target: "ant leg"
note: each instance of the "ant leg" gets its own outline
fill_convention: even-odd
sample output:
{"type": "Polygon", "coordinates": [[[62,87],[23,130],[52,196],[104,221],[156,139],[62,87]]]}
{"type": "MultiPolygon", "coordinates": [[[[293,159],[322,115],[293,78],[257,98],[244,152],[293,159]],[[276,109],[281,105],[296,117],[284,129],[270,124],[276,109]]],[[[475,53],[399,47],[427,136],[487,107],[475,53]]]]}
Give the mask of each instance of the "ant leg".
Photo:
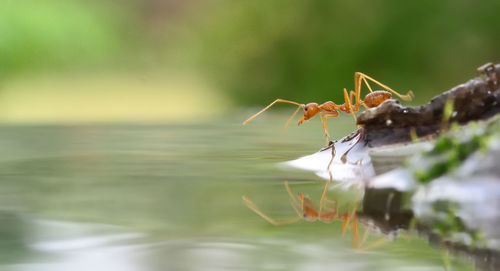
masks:
{"type": "Polygon", "coordinates": [[[384,244],[388,242],[388,240],[386,238],[382,237],[378,239],[367,245],[363,247],[358,248],[357,251],[359,252],[375,248],[384,244]]]}
{"type": "MultiPolygon", "coordinates": [[[[352,244],[353,248],[355,248],[359,247],[360,242],[359,240],[358,221],[356,217],[355,217],[353,218],[352,219],[352,235],[352,244]]],[[[348,226],[349,212],[339,215],[339,217],[342,217],[343,221],[342,227],[342,231],[341,232],[343,236],[345,233],[345,231],[349,225],[348,226]]]]}
{"type": "Polygon", "coordinates": [[[362,79],[365,84],[368,88],[371,94],[372,91],[373,93],[373,91],[370,85],[364,76],[363,78],[362,76],[362,79]]]}
{"type": "Polygon", "coordinates": [[[353,95],[354,97],[356,92],[352,91],[350,93],[350,100],[353,101],[354,100],[355,102],[354,105],[354,107],[358,109],[358,111],[360,107],[363,106],[366,108],[364,109],[369,109],[369,108],[364,102],[359,99],[356,98],[355,100],[353,99],[353,95]]]}
{"type": "Polygon", "coordinates": [[[322,112],[320,113],[320,117],[322,117],[322,122],[326,137],[326,146],[328,146],[329,140],[329,134],[327,128],[327,118],[333,118],[338,116],[339,115],[338,111],[332,111],[330,112],[322,112]]]}
{"type": "Polygon", "coordinates": [[[301,107],[300,105],[297,109],[288,120],[285,126],[286,131],[287,130],[289,126],[290,123],[293,119],[297,113],[301,108],[301,107]]]}
{"type": "Polygon", "coordinates": [[[297,201],[293,195],[293,194],[289,186],[288,181],[285,181],[285,187],[289,196],[291,200],[291,204],[296,213],[297,213],[298,217],[302,217],[302,213],[299,210],[300,205],[298,201],[297,201]]]}
{"type": "Polygon", "coordinates": [[[244,195],[243,194],[242,198],[249,209],[250,209],[263,218],[270,223],[276,226],[293,223],[301,219],[301,217],[298,217],[290,219],[279,221],[277,221],[270,217],[265,214],[261,211],[259,209],[255,204],[244,195]]]}
{"type": "MultiPolygon", "coordinates": [[[[351,91],[350,96],[351,101],[353,99],[352,96],[354,95],[356,99],[355,100],[355,107],[359,110],[360,107],[363,106],[367,109],[369,108],[366,106],[361,98],[362,78],[363,80],[362,76],[363,74],[359,72],[356,72],[354,76],[354,91],[351,91]]],[[[372,90],[370,86],[368,84],[369,91],[372,92],[372,90]]]]}
{"type": "Polygon", "coordinates": [[[347,224],[348,220],[347,219],[349,215],[347,212],[347,214],[345,213],[341,215],[343,218],[342,228],[341,232],[343,236],[344,235],[348,225],[347,224]]]}
{"type": "Polygon", "coordinates": [[[407,94],[403,95],[395,91],[389,87],[370,77],[362,73],[357,73],[360,79],[363,79],[368,86],[368,84],[366,80],[367,79],[383,88],[387,91],[391,92],[403,100],[408,101],[412,100],[414,96],[413,92],[410,89],[407,94]]]}
{"type": "Polygon", "coordinates": [[[355,213],[350,215],[349,212],[347,212],[340,215],[338,217],[343,219],[342,228],[342,232],[341,230],[342,235],[344,235],[346,230],[349,225],[349,222],[352,221],[352,244],[353,248],[355,248],[359,247],[360,242],[359,237],[358,223],[358,219],[356,218],[355,213]]]}
{"type": "Polygon", "coordinates": [[[359,106],[358,101],[356,95],[355,97],[356,93],[354,91],[350,91],[349,95],[349,99],[352,103],[353,100],[354,102],[353,106],[357,108],[359,111],[359,106]]]}
{"type": "Polygon", "coordinates": [[[331,135],[329,135],[326,123],[326,119],[324,119],[324,116],[330,114],[326,112],[320,112],[320,118],[325,134],[325,135],[327,138],[331,135]]]}
{"type": "Polygon", "coordinates": [[[331,144],[331,156],[332,156],[329,163],[327,167],[327,170],[329,174],[329,181],[331,181],[333,180],[333,176],[331,171],[330,169],[336,154],[335,145],[336,144],[331,144]]]}
{"type": "Polygon", "coordinates": [[[349,214],[348,212],[347,216],[344,221],[342,233],[343,234],[345,230],[345,226],[348,226],[350,221],[352,220],[353,221],[353,225],[354,227],[354,222],[356,222],[356,228],[357,226],[356,212],[358,205],[358,201],[357,203],[359,196],[359,190],[357,190],[356,193],[355,201],[353,209],[351,213],[349,214]]]}
{"type": "MultiPolygon", "coordinates": [[[[357,122],[357,118],[355,113],[354,112],[359,110],[360,104],[364,106],[368,109],[368,107],[363,103],[365,102],[360,101],[358,97],[356,97],[356,100],[354,105],[350,105],[349,108],[351,110],[349,110],[353,117],[355,121],[356,124],[357,122]]],[[[351,104],[353,97],[354,94],[355,96],[355,92],[351,91],[348,97],[347,92],[347,91],[348,90],[344,89],[344,94],[345,102],[349,104],[351,104]]],[[[358,124],[358,128],[360,128],[363,126],[359,125],[358,124]]]]}
{"type": "MultiPolygon", "coordinates": [[[[333,113],[329,113],[324,115],[324,119],[325,127],[327,126],[327,118],[333,118],[338,117],[339,113],[337,112],[333,113]]],[[[328,146],[328,143],[327,144],[328,146]]]]}
{"type": "Polygon", "coordinates": [[[364,244],[367,239],[369,235],[369,231],[365,226],[365,230],[363,236],[361,240],[360,245],[361,246],[364,244]]]}
{"type": "Polygon", "coordinates": [[[355,104],[358,106],[361,104],[361,86],[362,88],[361,82],[362,84],[361,80],[362,80],[360,75],[362,75],[361,73],[357,72],[356,72],[354,76],[354,90],[356,98],[355,104]]]}
{"type": "Polygon", "coordinates": [[[324,203],[325,197],[326,199],[326,194],[328,186],[330,182],[330,180],[329,180],[325,182],[325,186],[324,186],[320,201],[319,212],[320,217],[321,215],[324,203]]]}
{"type": "Polygon", "coordinates": [[[363,106],[367,109],[369,109],[369,107],[367,107],[361,99],[356,96],[356,92],[354,91],[350,91],[349,97],[350,97],[351,102],[354,101],[353,107],[357,110],[354,111],[358,111],[361,106],[363,106]]]}
{"type": "Polygon", "coordinates": [[[359,236],[358,225],[358,221],[356,217],[354,217],[353,220],[352,240],[352,244],[353,248],[358,248],[360,243],[359,236]]]}
{"type": "MultiPolygon", "coordinates": [[[[323,212],[320,211],[319,215],[318,215],[321,221],[326,222],[330,222],[336,219],[338,219],[338,215],[337,217],[338,211],[337,206],[338,204],[336,199],[325,197],[324,202],[319,204],[324,204],[323,205],[323,212]]],[[[321,209],[321,205],[320,206],[321,209]]]]}
{"type": "Polygon", "coordinates": [[[327,118],[334,118],[338,116],[339,114],[338,112],[334,111],[330,112],[322,112],[320,113],[323,118],[323,128],[325,129],[325,133],[328,137],[329,135],[327,128],[327,118]]]}
{"type": "Polygon", "coordinates": [[[344,87],[344,93],[345,105],[347,105],[347,108],[349,112],[350,112],[354,119],[357,124],[357,118],[354,112],[354,109],[351,104],[351,101],[348,94],[346,89],[344,87]]]}
{"type": "Polygon", "coordinates": [[[328,146],[329,142],[329,135],[326,123],[326,118],[325,120],[324,115],[328,114],[329,113],[321,112],[320,113],[320,119],[322,126],[324,130],[326,143],[326,146],[328,146]]]}
{"type": "MultiPolygon", "coordinates": [[[[257,113],[252,116],[245,121],[244,120],[243,125],[245,125],[252,120],[274,105],[274,104],[279,103],[287,103],[294,104],[300,107],[302,107],[304,106],[296,102],[280,99],[276,99],[276,100],[257,113]]],[[[294,115],[296,114],[295,112],[294,115]]]]}

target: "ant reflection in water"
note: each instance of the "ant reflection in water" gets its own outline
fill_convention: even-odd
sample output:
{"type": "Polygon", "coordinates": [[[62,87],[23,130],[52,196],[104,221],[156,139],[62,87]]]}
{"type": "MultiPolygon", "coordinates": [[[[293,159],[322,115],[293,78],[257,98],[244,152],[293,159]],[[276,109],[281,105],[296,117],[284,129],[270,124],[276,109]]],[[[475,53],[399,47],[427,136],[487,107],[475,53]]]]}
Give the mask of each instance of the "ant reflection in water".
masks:
{"type": "Polygon", "coordinates": [[[314,202],[310,198],[299,192],[295,198],[286,180],[285,187],[290,199],[290,203],[297,215],[297,217],[284,220],[276,220],[270,217],[260,210],[254,202],[253,202],[244,195],[242,197],[249,209],[250,209],[270,223],[277,226],[296,222],[302,219],[309,221],[314,221],[319,220],[328,223],[338,220],[343,220],[342,229],[342,234],[346,232],[347,227],[352,226],[353,240],[353,248],[359,248],[360,244],[358,226],[358,220],[356,216],[357,203],[351,212],[347,211],[342,213],[338,213],[337,200],[325,196],[325,192],[329,182],[326,183],[320,203],[319,209],[317,209],[314,202]]]}

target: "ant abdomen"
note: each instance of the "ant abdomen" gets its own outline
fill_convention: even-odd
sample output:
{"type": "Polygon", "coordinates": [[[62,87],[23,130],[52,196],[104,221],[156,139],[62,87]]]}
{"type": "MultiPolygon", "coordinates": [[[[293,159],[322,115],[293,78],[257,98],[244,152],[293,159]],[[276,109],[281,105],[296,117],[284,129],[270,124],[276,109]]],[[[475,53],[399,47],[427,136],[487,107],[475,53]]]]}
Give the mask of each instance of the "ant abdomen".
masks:
{"type": "Polygon", "coordinates": [[[379,91],[374,91],[366,95],[365,100],[364,98],[363,102],[367,107],[371,108],[376,107],[386,100],[391,98],[392,96],[390,92],[381,90],[377,90],[379,91]]]}

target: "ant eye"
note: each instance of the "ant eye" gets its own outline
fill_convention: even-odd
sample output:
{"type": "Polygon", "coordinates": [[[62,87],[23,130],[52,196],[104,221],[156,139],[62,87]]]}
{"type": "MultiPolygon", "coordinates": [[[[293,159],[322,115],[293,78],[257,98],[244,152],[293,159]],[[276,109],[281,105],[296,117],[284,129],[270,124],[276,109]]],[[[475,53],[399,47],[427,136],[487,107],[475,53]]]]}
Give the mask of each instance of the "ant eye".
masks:
{"type": "Polygon", "coordinates": [[[308,106],[306,105],[304,108],[305,112],[306,111],[308,110],[308,106]]]}

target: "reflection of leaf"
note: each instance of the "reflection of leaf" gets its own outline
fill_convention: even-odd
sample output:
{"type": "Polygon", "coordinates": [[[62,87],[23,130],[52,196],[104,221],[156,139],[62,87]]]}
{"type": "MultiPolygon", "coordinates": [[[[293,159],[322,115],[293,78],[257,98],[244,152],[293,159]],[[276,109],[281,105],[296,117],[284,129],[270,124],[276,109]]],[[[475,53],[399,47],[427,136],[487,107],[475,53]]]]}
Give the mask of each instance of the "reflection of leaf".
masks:
{"type": "Polygon", "coordinates": [[[474,122],[459,130],[456,130],[445,134],[438,138],[432,150],[412,159],[409,164],[413,169],[414,175],[420,182],[425,183],[429,182],[438,177],[449,172],[458,167],[474,152],[487,150],[491,136],[499,133],[499,127],[498,122],[492,122],[492,124],[479,124],[474,122]]]}
{"type": "Polygon", "coordinates": [[[460,234],[466,234],[472,240],[473,244],[467,244],[474,246],[477,242],[482,240],[482,234],[477,230],[468,228],[464,222],[457,214],[460,209],[459,203],[451,201],[443,200],[438,200],[432,204],[432,208],[434,211],[432,217],[424,218],[428,222],[425,224],[430,224],[433,231],[437,233],[441,236],[447,238],[452,238],[460,234]]]}

